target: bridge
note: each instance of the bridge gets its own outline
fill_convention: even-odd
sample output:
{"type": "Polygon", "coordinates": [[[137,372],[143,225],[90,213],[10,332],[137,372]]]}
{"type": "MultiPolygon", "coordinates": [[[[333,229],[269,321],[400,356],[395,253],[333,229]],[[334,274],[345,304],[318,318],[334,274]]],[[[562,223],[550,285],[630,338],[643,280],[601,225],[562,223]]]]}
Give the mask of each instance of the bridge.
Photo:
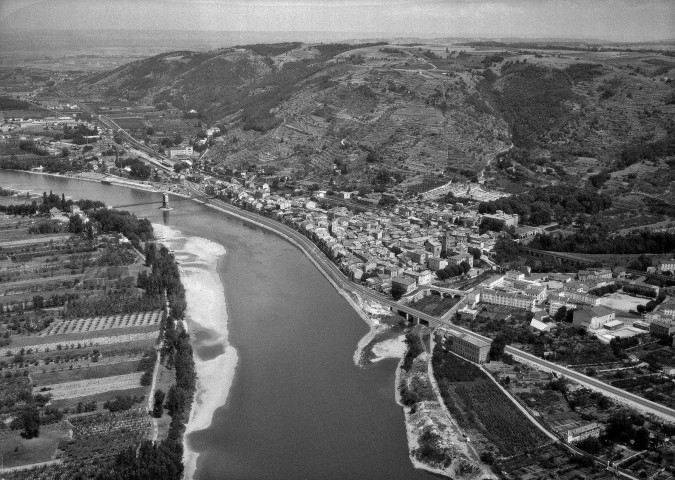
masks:
{"type": "MultiPolygon", "coordinates": [[[[449,320],[454,312],[441,318],[432,316],[408,306],[402,305],[391,298],[347,279],[337,266],[309,239],[291,227],[267,216],[239,208],[218,199],[210,199],[209,207],[272,231],[285,238],[303,251],[307,256],[335,287],[344,291],[350,291],[362,297],[379,303],[391,311],[403,316],[409,321],[442,329],[457,334],[463,334],[471,338],[491,342],[491,339],[459,326],[452,324],[449,320]]],[[[569,378],[593,390],[598,391],[620,402],[627,403],[675,424],[675,410],[630,393],[565,367],[510,346],[506,346],[505,351],[517,360],[561,377],[569,378]]],[[[188,187],[199,203],[208,204],[200,198],[208,199],[195,185],[188,183],[188,187]]],[[[456,311],[460,302],[453,307],[456,311]]]]}

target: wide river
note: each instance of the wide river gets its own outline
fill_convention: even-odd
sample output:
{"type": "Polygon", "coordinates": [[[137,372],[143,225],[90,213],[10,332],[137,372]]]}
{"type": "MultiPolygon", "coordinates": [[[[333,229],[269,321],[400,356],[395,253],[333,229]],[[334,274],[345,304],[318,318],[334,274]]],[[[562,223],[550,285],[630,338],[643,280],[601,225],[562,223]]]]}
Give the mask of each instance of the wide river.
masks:
{"type": "MultiPolygon", "coordinates": [[[[367,326],[347,302],[296,247],[274,234],[185,199],[172,198],[173,211],[166,213],[159,210],[160,194],[76,180],[0,170],[0,187],[20,190],[49,191],[75,198],[97,199],[182,231],[184,235],[208,239],[224,246],[227,252],[217,268],[225,288],[228,316],[229,342],[236,348],[239,359],[233,384],[226,404],[216,410],[210,427],[190,433],[188,440],[191,449],[200,453],[194,478],[199,480],[222,479],[268,479],[283,480],[322,479],[411,479],[431,479],[429,474],[413,469],[408,457],[403,412],[394,400],[395,360],[386,360],[365,368],[355,367],[353,354],[359,340],[368,331],[367,326]]],[[[199,346],[202,341],[208,342],[208,330],[193,335],[196,354],[205,359],[220,353],[199,346]]]]}

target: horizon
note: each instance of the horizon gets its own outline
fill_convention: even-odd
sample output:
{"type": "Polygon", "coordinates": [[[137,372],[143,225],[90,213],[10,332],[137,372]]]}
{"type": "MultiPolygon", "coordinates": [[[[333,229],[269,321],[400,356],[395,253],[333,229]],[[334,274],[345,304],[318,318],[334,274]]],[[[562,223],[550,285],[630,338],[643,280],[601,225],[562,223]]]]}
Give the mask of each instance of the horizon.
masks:
{"type": "Polygon", "coordinates": [[[7,32],[21,32],[29,37],[48,31],[64,31],[75,32],[120,30],[143,33],[167,31],[176,32],[286,34],[324,34],[334,39],[336,35],[347,39],[380,37],[438,39],[447,38],[488,39],[513,39],[626,43],[648,43],[673,41],[675,3],[668,0],[601,0],[593,3],[580,0],[426,0],[414,4],[405,0],[176,0],[170,2],[126,0],[6,0],[0,4],[0,30],[7,32]]]}

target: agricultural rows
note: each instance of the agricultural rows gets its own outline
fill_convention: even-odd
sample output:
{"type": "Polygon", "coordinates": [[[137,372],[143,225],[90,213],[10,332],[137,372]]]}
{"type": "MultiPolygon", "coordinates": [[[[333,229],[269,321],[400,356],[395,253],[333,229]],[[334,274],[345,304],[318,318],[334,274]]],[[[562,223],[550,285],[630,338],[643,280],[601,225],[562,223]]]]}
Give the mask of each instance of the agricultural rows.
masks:
{"type": "Polygon", "coordinates": [[[152,330],[144,332],[99,336],[81,340],[64,340],[57,342],[34,344],[21,347],[8,347],[0,349],[0,357],[16,355],[23,353],[31,354],[32,353],[44,353],[57,350],[116,344],[156,339],[158,334],[157,328],[152,330]]]}
{"type": "Polygon", "coordinates": [[[162,311],[156,310],[155,311],[109,316],[81,318],[68,320],[62,320],[54,322],[46,329],[41,334],[41,336],[49,336],[73,333],[78,333],[130,327],[137,327],[154,325],[158,325],[161,320],[162,311]]]}

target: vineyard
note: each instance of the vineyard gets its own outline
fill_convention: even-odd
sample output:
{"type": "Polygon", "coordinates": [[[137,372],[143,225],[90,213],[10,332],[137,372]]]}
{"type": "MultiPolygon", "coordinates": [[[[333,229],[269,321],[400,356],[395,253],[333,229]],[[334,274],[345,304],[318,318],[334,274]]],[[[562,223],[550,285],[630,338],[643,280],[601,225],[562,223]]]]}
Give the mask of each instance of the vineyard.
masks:
{"type": "Polygon", "coordinates": [[[40,335],[44,336],[60,335],[62,334],[87,332],[130,327],[136,327],[158,325],[161,320],[162,311],[157,310],[149,312],[139,312],[131,314],[97,317],[80,318],[76,319],[57,321],[52,323],[49,328],[45,329],[40,335]]]}
{"type": "Polygon", "coordinates": [[[101,413],[70,418],[70,422],[73,426],[73,439],[63,442],[58,446],[62,450],[66,461],[89,462],[93,459],[99,460],[114,457],[120,451],[130,446],[139,444],[147,435],[151,426],[150,420],[146,412],[142,409],[132,409],[127,411],[111,413],[101,413]]]}
{"type": "Polygon", "coordinates": [[[451,414],[463,429],[480,438],[484,439],[486,443],[495,446],[502,457],[509,457],[543,444],[547,439],[540,430],[531,423],[513,403],[487,376],[480,368],[449,352],[445,352],[441,343],[437,343],[433,356],[434,373],[444,400],[451,414]]]}

